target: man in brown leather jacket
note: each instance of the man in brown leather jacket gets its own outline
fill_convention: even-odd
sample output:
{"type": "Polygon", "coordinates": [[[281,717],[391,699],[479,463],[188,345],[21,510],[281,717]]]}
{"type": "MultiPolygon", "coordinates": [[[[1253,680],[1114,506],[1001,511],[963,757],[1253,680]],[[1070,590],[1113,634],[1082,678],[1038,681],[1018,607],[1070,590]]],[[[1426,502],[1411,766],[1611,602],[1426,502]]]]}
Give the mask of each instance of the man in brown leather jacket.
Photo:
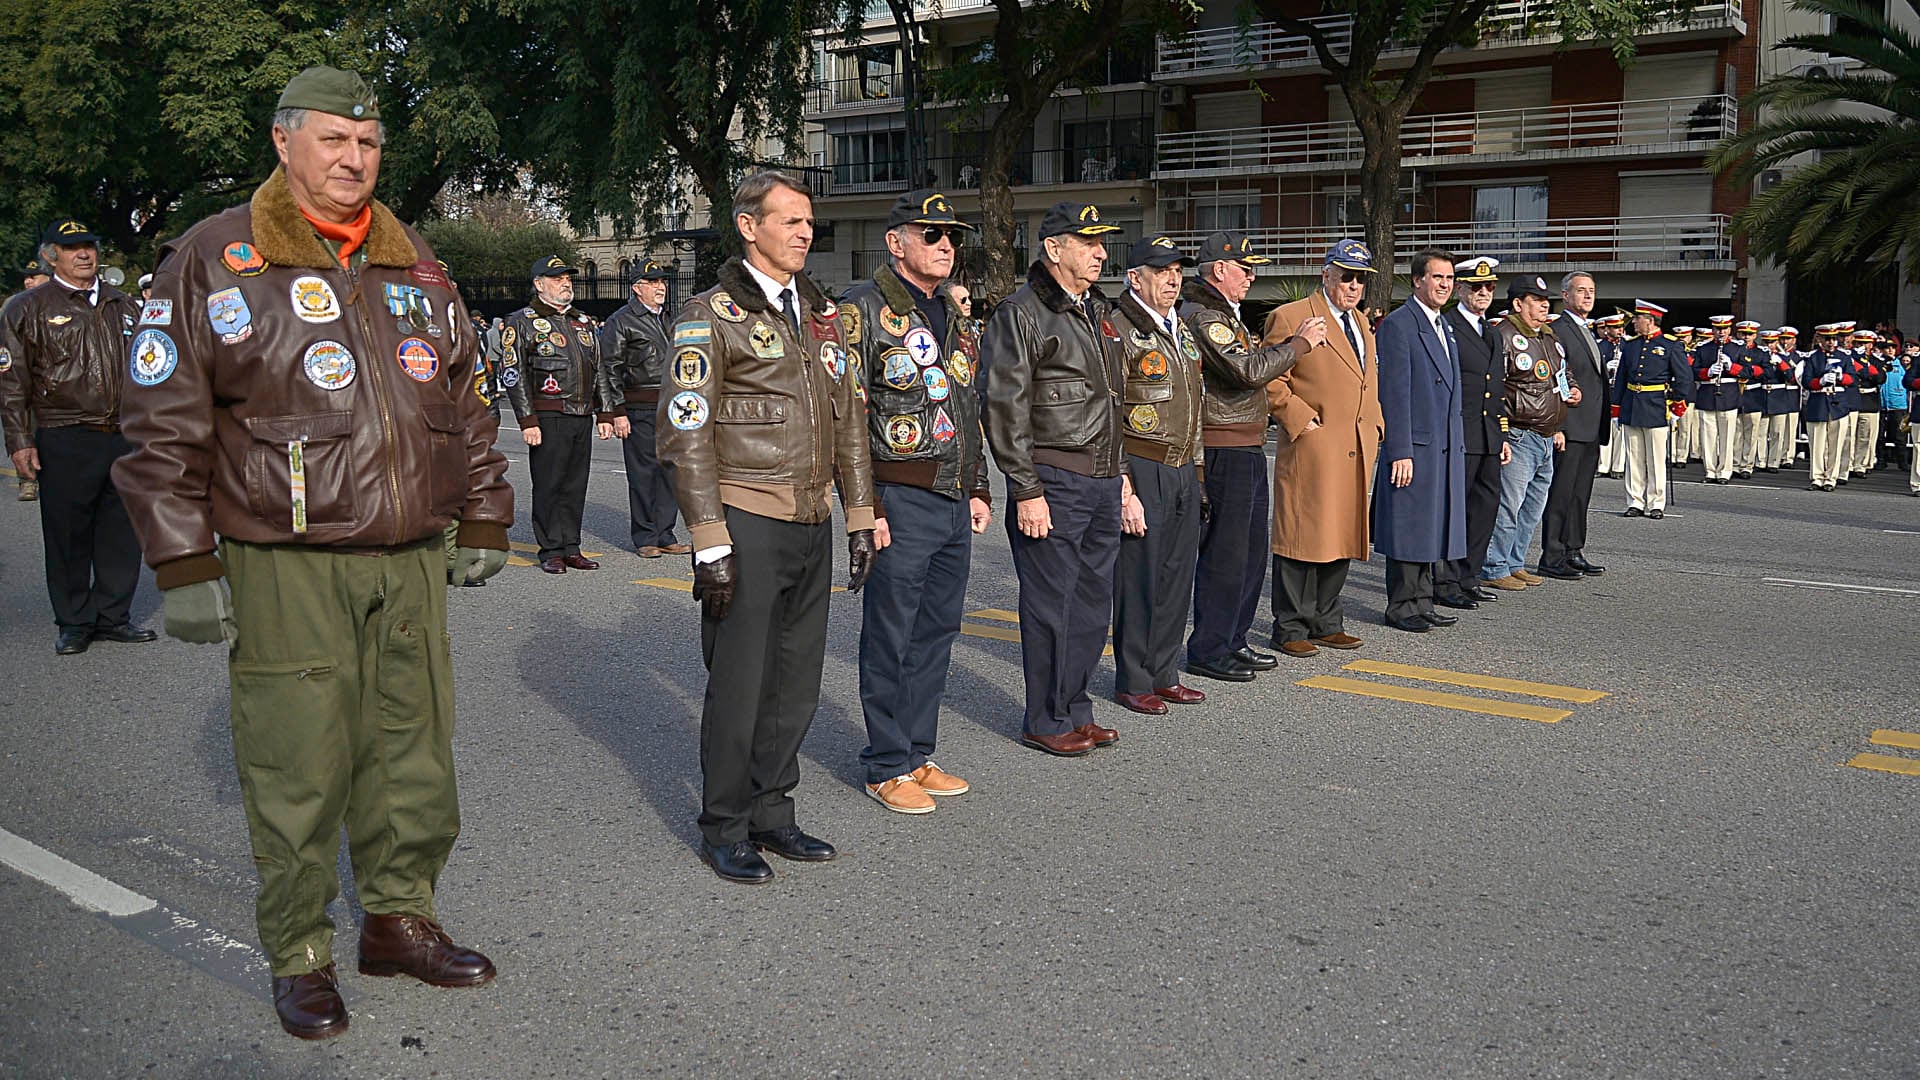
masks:
{"type": "Polygon", "coordinates": [[[969,782],[945,771],[932,759],[953,641],[960,634],[973,535],[984,532],[992,517],[977,393],[978,337],[948,290],[942,289],[969,226],[960,220],[943,194],[923,189],[901,195],[887,217],[889,262],[844,296],[839,315],[865,405],[876,497],[876,533],[886,538],[888,554],[878,561],[863,596],[860,648],[860,694],[869,743],[861,755],[869,796],[900,814],[924,814],[935,810],[934,797],[966,794],[969,782]]]}
{"type": "Polygon", "coordinates": [[[486,578],[504,565],[513,503],[502,456],[491,447],[497,425],[473,385],[478,349],[462,303],[425,242],[373,198],[383,137],[376,100],[357,74],[310,67],[284,88],[270,130],[281,165],[247,203],[202,221],[166,247],[132,345],[124,424],[135,449],[113,469],[164,597],[166,632],[184,641],[228,644],[234,747],[260,887],[256,912],[283,1029],[312,1040],[344,1033],[349,1020],[335,981],[328,903],[336,897],[339,832],[345,825],[363,921],[358,970],[365,975],[407,974],[438,986],[476,986],[495,975],[487,957],[455,945],[435,920],[436,881],[460,829],[450,740],[454,721],[443,530],[456,515],[467,578],[486,578]]]}
{"type": "Polygon", "coordinates": [[[601,355],[615,389],[622,395],[629,429],[622,442],[630,512],[630,539],[643,559],[690,552],[692,547],[678,540],[673,529],[678,513],[670,475],[657,458],[657,415],[662,383],[671,355],[665,307],[671,268],[668,263],[649,258],[642,263],[630,286],[631,300],[606,319],[598,334],[601,355]]]}
{"type": "Polygon", "coordinates": [[[1120,339],[1108,303],[1095,286],[1106,257],[1103,236],[1116,232],[1090,203],[1060,202],[1046,212],[1040,228],[1042,255],[1029,269],[1027,283],[996,308],[981,341],[987,381],[987,438],[1009,488],[1007,524],[1020,591],[1019,606],[1026,699],[1022,743],[1048,753],[1074,757],[1117,741],[1118,732],[1094,723],[1088,687],[1110,625],[1122,506],[1134,500],[1122,461],[1120,339]]]}
{"type": "Polygon", "coordinates": [[[1205,498],[1199,475],[1203,391],[1199,350],[1191,331],[1175,314],[1183,269],[1195,261],[1163,233],[1141,237],[1128,254],[1127,289],[1113,308],[1124,377],[1122,396],[1125,466],[1135,496],[1123,509],[1123,534],[1117,559],[1113,639],[1116,673],[1116,702],[1132,711],[1153,716],[1167,713],[1169,703],[1199,704],[1206,695],[1180,684],[1181,647],[1193,590],[1193,574],[1205,498]]]}
{"type": "Polygon", "coordinates": [[[1526,553],[1544,512],[1554,472],[1554,450],[1564,448],[1565,437],[1561,430],[1568,406],[1581,401],[1580,390],[1568,372],[1565,354],[1548,323],[1551,303],[1544,278],[1522,274],[1509,281],[1510,316],[1497,328],[1505,360],[1505,396],[1510,425],[1510,460],[1502,468],[1500,502],[1482,576],[1486,585],[1511,592],[1546,581],[1525,569],[1526,553]]]}
{"type": "Polygon", "coordinates": [[[722,265],[717,286],[687,301],[672,331],[676,352],[660,408],[660,459],[672,468],[678,500],[692,535],[703,657],[710,674],[702,714],[702,857],[722,879],[750,884],[769,882],[773,873],[758,850],[801,861],[829,861],[835,849],[797,827],[791,792],[798,782],[797,752],[817,707],[825,646],[832,556],[830,495],[837,481],[847,521],[851,592],[864,586],[876,551],[874,497],[865,418],[837,309],[802,272],[813,237],[811,193],[800,181],[776,172],[760,172],[745,180],[734,195],[734,220],[747,254],[722,265]]]}
{"type": "Polygon", "coordinates": [[[536,261],[529,272],[535,294],[529,306],[507,317],[500,337],[505,361],[501,379],[529,450],[529,469],[533,490],[531,515],[541,569],[548,574],[596,570],[600,564],[580,554],[580,532],[591,468],[592,438],[627,437],[631,424],[622,410],[612,367],[602,361],[595,326],[586,313],[573,306],[573,268],[555,254],[536,261]]]}
{"type": "Polygon", "coordinates": [[[57,627],[56,653],[68,655],[84,652],[92,641],[146,642],[157,635],[129,625],[129,611],[139,575],[140,548],[109,469],[130,448],[120,429],[120,405],[127,378],[127,345],[140,314],[140,303],[99,279],[98,237],[78,221],[66,219],[49,226],[41,246],[41,260],[52,269],[53,279],[7,303],[0,318],[0,419],[13,465],[23,481],[38,481],[47,585],[57,627]]]}
{"type": "Polygon", "coordinates": [[[1256,672],[1277,667],[1277,657],[1251,648],[1247,638],[1263,587],[1269,554],[1268,480],[1264,444],[1268,422],[1267,384],[1293,368],[1298,353],[1325,342],[1326,320],[1308,319],[1296,339],[1263,346],[1254,341],[1240,314],[1240,305],[1254,283],[1256,268],[1272,261],[1254,252],[1243,232],[1215,232],[1203,241],[1197,277],[1185,283],[1180,310],[1201,354],[1205,395],[1202,408],[1203,486],[1208,513],[1201,527],[1196,568],[1193,629],[1187,643],[1186,672],[1223,681],[1250,682],[1256,672]]]}

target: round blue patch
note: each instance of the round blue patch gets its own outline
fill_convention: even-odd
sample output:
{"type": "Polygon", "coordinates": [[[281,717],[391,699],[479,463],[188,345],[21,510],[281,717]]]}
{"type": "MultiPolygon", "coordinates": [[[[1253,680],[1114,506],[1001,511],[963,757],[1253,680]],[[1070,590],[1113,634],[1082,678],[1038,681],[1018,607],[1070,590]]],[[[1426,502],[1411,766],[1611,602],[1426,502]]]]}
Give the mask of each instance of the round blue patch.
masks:
{"type": "Polygon", "coordinates": [[[141,386],[153,386],[165,382],[177,368],[178,356],[176,345],[166,333],[157,329],[149,328],[141,331],[134,337],[130,350],[130,377],[141,386]]]}

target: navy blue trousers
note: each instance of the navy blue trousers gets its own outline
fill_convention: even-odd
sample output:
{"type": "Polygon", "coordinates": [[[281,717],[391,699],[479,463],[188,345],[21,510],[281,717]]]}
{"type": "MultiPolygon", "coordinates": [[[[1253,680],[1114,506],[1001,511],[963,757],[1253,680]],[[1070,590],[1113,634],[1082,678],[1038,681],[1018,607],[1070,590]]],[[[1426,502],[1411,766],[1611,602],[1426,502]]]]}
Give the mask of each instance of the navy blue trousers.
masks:
{"type": "Polygon", "coordinates": [[[1017,526],[1017,506],[1009,495],[1006,521],[1020,593],[1019,607],[1026,700],[1024,727],[1031,734],[1060,735],[1094,720],[1087,686],[1103,651],[1109,626],[1120,534],[1120,478],[1090,478],[1045,464],[1036,466],[1051,513],[1053,530],[1045,540],[1026,537],[1017,526]]]}
{"type": "Polygon", "coordinates": [[[678,509],[672,481],[671,467],[659,461],[656,448],[657,420],[655,405],[639,403],[626,405],[626,413],[631,425],[630,434],[624,439],[623,454],[629,493],[630,515],[630,536],[636,549],[647,546],[666,547],[678,542],[674,530],[678,509]]]}
{"type": "Polygon", "coordinates": [[[877,557],[863,593],[863,619],[860,643],[860,693],[869,742],[861,755],[868,783],[877,784],[922,767],[934,752],[938,715],[947,679],[952,646],[960,631],[970,566],[971,538],[969,501],[910,486],[882,484],[879,491],[892,541],[877,557]]]}
{"type": "Polygon", "coordinates": [[[1269,555],[1270,515],[1266,458],[1261,446],[1209,448],[1204,451],[1205,487],[1210,505],[1210,517],[1201,527],[1195,580],[1193,629],[1187,643],[1187,656],[1192,662],[1215,662],[1249,645],[1248,634],[1257,610],[1269,555]]]}
{"type": "Polygon", "coordinates": [[[34,434],[40,460],[40,510],[47,586],[56,624],[61,631],[103,629],[127,623],[141,567],[141,547],[110,474],[115,461],[132,450],[124,435],[74,425],[39,428],[34,434]]]}

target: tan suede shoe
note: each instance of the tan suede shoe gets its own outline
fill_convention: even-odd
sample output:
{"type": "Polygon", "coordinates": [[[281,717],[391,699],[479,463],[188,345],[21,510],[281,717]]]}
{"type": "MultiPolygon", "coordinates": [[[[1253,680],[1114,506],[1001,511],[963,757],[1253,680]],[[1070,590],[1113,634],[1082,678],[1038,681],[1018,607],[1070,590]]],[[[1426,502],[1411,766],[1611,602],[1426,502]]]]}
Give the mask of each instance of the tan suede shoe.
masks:
{"type": "Polygon", "coordinates": [[[930,795],[939,796],[949,796],[965,794],[970,790],[970,784],[966,781],[942,770],[935,762],[929,760],[911,774],[911,779],[930,795]]]}
{"type": "Polygon", "coordinates": [[[909,775],[904,774],[879,784],[865,784],[868,795],[889,809],[904,814],[925,814],[933,812],[936,808],[935,800],[909,775]]]}

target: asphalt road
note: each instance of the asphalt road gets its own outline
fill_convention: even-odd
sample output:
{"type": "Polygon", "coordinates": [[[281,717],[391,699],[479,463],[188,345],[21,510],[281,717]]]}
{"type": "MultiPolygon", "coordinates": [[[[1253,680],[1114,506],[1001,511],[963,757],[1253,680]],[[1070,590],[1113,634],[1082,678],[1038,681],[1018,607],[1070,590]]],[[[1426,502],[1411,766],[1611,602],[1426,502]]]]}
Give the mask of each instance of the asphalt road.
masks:
{"type": "MultiPolygon", "coordinates": [[[[1920,762],[1920,751],[1871,743],[1875,729],[1920,730],[1913,694],[1920,506],[1889,473],[1831,494],[1804,491],[1804,473],[1721,488],[1682,482],[1665,521],[1623,520],[1620,482],[1598,482],[1589,553],[1609,574],[1515,593],[1426,636],[1382,629],[1382,564],[1355,567],[1345,604],[1363,650],[1291,661],[1247,687],[1200,683],[1212,700],[1153,719],[1098,705],[1123,741],[1086,759],[1058,760],[1019,748],[1019,645],[969,633],[956,648],[938,759],[976,789],[920,819],[885,813],[858,788],[857,599],[835,595],[822,707],[802,752],[801,822],[842,849],[833,864],[777,864],[774,885],[750,889],[719,882],[694,856],[700,668],[695,607],[686,592],[636,581],[685,578],[686,562],[625,553],[625,494],[614,444],[603,445],[596,461],[585,532],[604,569],[553,578],[521,565],[452,598],[464,832],[441,884],[441,917],[458,940],[489,952],[503,973],[491,987],[457,992],[354,974],[352,893],[335,908],[352,1031],[322,1045],[291,1040],[275,1024],[252,924],[253,881],[233,764],[220,650],[168,641],[54,657],[33,507],[0,501],[0,829],[159,906],[119,917],[85,911],[40,877],[0,867],[0,1077],[724,1076],[1897,1077],[1920,1074],[1916,777],[1847,766],[1862,752],[1920,762]],[[1320,675],[1400,699],[1299,684],[1320,675]],[[1343,671],[1356,660],[1439,671],[1343,671]],[[1547,685],[1494,688],[1485,675],[1547,685]]],[[[1017,594],[999,522],[978,543],[968,611],[1014,608],[1017,594]]],[[[157,627],[157,597],[146,580],[135,616],[157,627]]],[[[526,495],[525,457],[509,434],[515,481],[526,495]]],[[[1014,627],[983,613],[968,625],[1003,635],[1014,627]]]]}

